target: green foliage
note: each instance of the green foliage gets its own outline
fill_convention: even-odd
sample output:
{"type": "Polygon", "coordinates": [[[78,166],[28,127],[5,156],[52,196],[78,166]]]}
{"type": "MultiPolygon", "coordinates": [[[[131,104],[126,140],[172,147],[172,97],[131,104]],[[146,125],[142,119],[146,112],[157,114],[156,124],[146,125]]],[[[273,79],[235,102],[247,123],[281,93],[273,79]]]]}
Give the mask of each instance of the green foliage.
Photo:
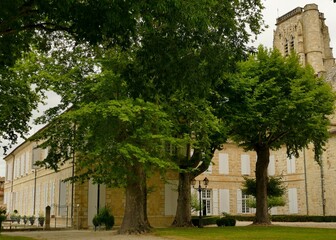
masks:
{"type": "Polygon", "coordinates": [[[192,211],[197,212],[201,209],[203,209],[202,204],[201,202],[201,204],[199,203],[198,194],[199,193],[195,192],[191,195],[191,207],[192,211]]]}
{"type": "MultiPolygon", "coordinates": [[[[129,166],[142,166],[148,175],[157,169],[164,170],[179,167],[182,172],[191,172],[195,177],[207,169],[215,151],[226,139],[226,126],[223,122],[221,109],[224,105],[221,96],[225,85],[220,78],[224,72],[234,72],[236,61],[245,58],[250,35],[261,32],[263,22],[261,17],[262,1],[193,0],[189,1],[180,0],[174,1],[99,1],[62,1],[56,2],[36,3],[35,9],[45,9],[46,21],[50,19],[56,28],[61,24],[63,33],[53,35],[44,41],[48,54],[39,53],[29,58],[28,71],[40,86],[54,91],[61,96],[61,104],[55,108],[48,110],[40,120],[50,125],[35,137],[46,140],[41,147],[51,146],[48,157],[42,164],[57,170],[58,166],[71,158],[68,149],[72,150],[80,160],[76,162],[77,177],[73,180],[85,180],[90,178],[99,183],[121,186],[128,185],[124,176],[134,176],[133,181],[138,181],[129,166]],[[78,44],[78,40],[91,43],[99,42],[103,39],[102,43],[93,48],[85,44],[78,44]],[[172,151],[166,151],[169,145],[172,151]]],[[[42,22],[42,32],[47,26],[42,22]]],[[[36,49],[42,49],[36,44],[36,49]]]]}
{"type": "MultiPolygon", "coordinates": [[[[286,191],[286,187],[283,183],[282,181],[282,177],[277,177],[271,176],[269,177],[268,178],[267,189],[267,193],[268,197],[280,197],[284,195],[286,191]]],[[[256,186],[256,180],[257,179],[253,178],[244,177],[243,187],[242,190],[245,194],[250,195],[256,197],[256,191],[257,193],[256,186]]]]}
{"type": "MultiPolygon", "coordinates": [[[[286,201],[283,196],[277,197],[274,196],[270,197],[268,195],[267,199],[267,203],[268,209],[269,210],[274,207],[280,206],[284,206],[286,205],[286,201]]],[[[255,198],[250,198],[247,203],[250,208],[255,208],[257,207],[256,200],[255,198]]]]}
{"type": "Polygon", "coordinates": [[[308,66],[303,68],[300,64],[297,56],[293,52],[289,57],[284,57],[276,50],[271,51],[259,46],[258,54],[250,56],[248,60],[240,63],[239,62],[238,73],[231,76],[228,80],[233,95],[228,95],[228,105],[232,104],[227,112],[227,118],[230,125],[232,139],[248,150],[255,150],[257,146],[265,146],[272,150],[276,150],[283,146],[287,146],[287,153],[298,156],[300,148],[308,147],[308,143],[313,143],[317,160],[329,136],[327,129],[329,125],[328,115],[333,114],[333,109],[335,97],[330,85],[323,81],[323,79],[315,77],[313,69],[308,66]]]}
{"type": "MultiPolygon", "coordinates": [[[[216,216],[203,216],[202,218],[202,222],[204,226],[211,225],[217,224],[216,223],[217,219],[220,219],[216,216]]],[[[199,217],[197,216],[192,216],[192,222],[194,226],[198,226],[199,221],[199,217]]]]}
{"type": "MultiPolygon", "coordinates": [[[[303,215],[272,215],[271,217],[272,221],[277,222],[336,222],[336,216],[323,216],[303,215]]],[[[253,221],[255,218],[255,216],[249,215],[251,216],[243,215],[233,215],[234,218],[239,221],[253,221]]]]}
{"type": "Polygon", "coordinates": [[[266,172],[269,162],[269,150],[277,150],[285,146],[288,156],[293,155],[297,157],[303,148],[307,148],[309,144],[314,145],[315,160],[318,160],[329,137],[328,129],[330,122],[328,116],[333,113],[334,108],[335,96],[330,85],[321,79],[316,77],[313,70],[310,66],[302,67],[297,56],[293,53],[287,57],[283,57],[278,50],[268,50],[260,46],[257,53],[251,56],[245,61],[239,63],[237,73],[224,76],[229,87],[227,92],[223,94],[227,103],[226,120],[230,130],[229,134],[231,139],[246,150],[253,150],[257,152],[256,175],[256,184],[258,191],[256,195],[257,200],[256,222],[270,224],[267,213],[267,177],[266,172]]]}
{"type": "Polygon", "coordinates": [[[106,207],[99,209],[99,213],[98,215],[96,214],[93,219],[92,222],[95,227],[100,226],[103,224],[105,225],[106,229],[107,230],[111,230],[114,225],[114,216],[110,213],[110,209],[106,207]]]}
{"type": "Polygon", "coordinates": [[[231,226],[235,226],[236,224],[236,219],[231,217],[223,217],[218,219],[217,218],[216,223],[218,227],[231,226]]]}
{"type": "Polygon", "coordinates": [[[0,206],[0,215],[5,215],[7,211],[6,207],[0,206]]]}
{"type": "Polygon", "coordinates": [[[273,215],[272,217],[272,221],[279,222],[336,222],[336,216],[325,216],[299,215],[273,215]]]}

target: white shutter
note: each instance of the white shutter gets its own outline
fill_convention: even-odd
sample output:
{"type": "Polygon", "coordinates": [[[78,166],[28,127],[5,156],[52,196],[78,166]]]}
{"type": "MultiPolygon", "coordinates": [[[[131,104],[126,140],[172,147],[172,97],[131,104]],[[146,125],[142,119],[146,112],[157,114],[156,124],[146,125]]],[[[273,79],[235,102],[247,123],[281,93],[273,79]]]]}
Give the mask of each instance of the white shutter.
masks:
{"type": "Polygon", "coordinates": [[[7,181],[12,181],[13,179],[13,173],[12,175],[13,169],[13,162],[11,161],[12,162],[8,162],[7,165],[7,171],[6,173],[7,181]]]}
{"type": "Polygon", "coordinates": [[[30,166],[30,162],[29,159],[30,161],[29,157],[29,153],[28,150],[25,154],[25,159],[26,163],[25,166],[26,164],[26,169],[25,173],[28,174],[30,169],[29,170],[30,166]]]}
{"type": "Polygon", "coordinates": [[[41,200],[40,202],[41,193],[41,189],[40,185],[37,185],[36,190],[36,203],[35,207],[36,205],[35,213],[38,214],[39,214],[40,210],[40,206],[41,200]]]}
{"type": "Polygon", "coordinates": [[[48,155],[49,151],[49,147],[47,147],[44,149],[43,150],[44,160],[48,155]]]}
{"type": "Polygon", "coordinates": [[[245,154],[242,154],[241,157],[241,174],[244,175],[250,175],[250,159],[249,155],[245,154]]]}
{"type": "Polygon", "coordinates": [[[298,213],[298,209],[297,196],[297,189],[295,188],[289,188],[288,191],[289,208],[289,213],[298,213]]]}
{"type": "Polygon", "coordinates": [[[31,194],[33,195],[31,195],[32,203],[31,201],[32,205],[31,209],[31,213],[33,216],[34,202],[35,201],[37,200],[35,199],[34,198],[34,193],[35,189],[33,185],[32,190],[31,194]]]}
{"type": "Polygon", "coordinates": [[[275,159],[274,155],[271,155],[269,159],[268,174],[270,176],[274,176],[275,174],[275,159]]]}
{"type": "Polygon", "coordinates": [[[237,189],[237,213],[242,213],[242,191],[239,189],[237,189]]]}
{"type": "Polygon", "coordinates": [[[230,213],[230,200],[229,189],[220,189],[219,192],[219,197],[220,201],[219,206],[220,206],[219,213],[221,214],[225,212],[226,213],[230,213]]]}
{"type": "Polygon", "coordinates": [[[276,215],[277,213],[277,207],[272,207],[270,211],[271,211],[271,215],[276,215]]]}
{"type": "Polygon", "coordinates": [[[213,210],[212,214],[215,215],[219,215],[220,213],[219,214],[218,203],[218,189],[212,189],[212,197],[213,205],[212,203],[213,209],[213,210]]]}
{"type": "Polygon", "coordinates": [[[225,175],[229,174],[229,158],[228,154],[224,153],[219,153],[219,174],[227,174],[225,175]]]}
{"type": "Polygon", "coordinates": [[[292,174],[290,173],[294,173],[296,172],[296,168],[295,164],[296,160],[294,156],[291,155],[289,158],[287,155],[287,173],[292,174]]]}
{"type": "Polygon", "coordinates": [[[51,182],[50,198],[50,202],[51,212],[52,215],[55,215],[54,210],[54,204],[55,188],[55,183],[53,182],[51,182]]]}
{"type": "Polygon", "coordinates": [[[29,193],[29,189],[27,186],[24,191],[25,191],[24,207],[24,215],[28,215],[28,205],[29,193]]]}
{"type": "Polygon", "coordinates": [[[212,173],[212,162],[210,162],[208,169],[207,168],[206,173],[212,173]]]}
{"type": "Polygon", "coordinates": [[[32,169],[34,169],[38,168],[35,164],[36,162],[41,160],[41,148],[33,148],[32,153],[32,169]]]}
{"type": "Polygon", "coordinates": [[[47,208],[45,207],[49,205],[48,200],[49,190],[48,183],[47,181],[44,185],[44,204],[43,209],[47,208]]]}
{"type": "Polygon", "coordinates": [[[175,181],[170,181],[170,182],[165,184],[165,215],[168,216],[172,215],[173,217],[176,213],[177,205],[177,200],[178,194],[177,190],[178,186],[178,181],[174,180],[175,181]]]}
{"type": "Polygon", "coordinates": [[[20,158],[20,175],[23,176],[25,171],[24,166],[25,162],[24,155],[21,155],[20,158]]]}

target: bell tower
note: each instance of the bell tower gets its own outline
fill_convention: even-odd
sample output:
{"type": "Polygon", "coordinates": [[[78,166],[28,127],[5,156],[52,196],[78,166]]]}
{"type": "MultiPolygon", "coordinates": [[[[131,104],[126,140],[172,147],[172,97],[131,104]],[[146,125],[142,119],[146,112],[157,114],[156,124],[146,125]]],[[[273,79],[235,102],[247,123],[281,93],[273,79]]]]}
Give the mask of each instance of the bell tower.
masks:
{"type": "Polygon", "coordinates": [[[276,22],[276,29],[274,32],[273,46],[279,50],[284,55],[288,55],[291,51],[295,51],[299,55],[302,65],[310,64],[318,75],[323,75],[334,66],[335,62],[330,45],[330,38],[328,28],[325,23],[324,13],[319,12],[317,4],[307,4],[304,8],[298,7],[278,18],[276,22]]]}

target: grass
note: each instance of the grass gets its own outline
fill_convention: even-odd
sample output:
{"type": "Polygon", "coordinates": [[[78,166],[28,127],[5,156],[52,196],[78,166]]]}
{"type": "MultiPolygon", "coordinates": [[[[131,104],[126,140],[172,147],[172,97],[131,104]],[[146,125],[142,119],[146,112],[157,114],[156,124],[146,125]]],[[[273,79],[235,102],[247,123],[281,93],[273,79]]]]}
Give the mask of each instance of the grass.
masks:
{"type": "Polygon", "coordinates": [[[16,236],[8,236],[0,234],[0,239],[3,240],[33,240],[33,238],[26,237],[16,236]]]}
{"type": "Polygon", "coordinates": [[[191,239],[196,240],[200,239],[205,240],[305,240],[309,239],[316,240],[336,240],[336,229],[309,228],[305,228],[274,226],[265,227],[255,226],[247,226],[245,227],[211,227],[199,229],[200,228],[171,228],[155,229],[154,234],[158,236],[170,238],[170,239],[183,240],[191,239]]]}

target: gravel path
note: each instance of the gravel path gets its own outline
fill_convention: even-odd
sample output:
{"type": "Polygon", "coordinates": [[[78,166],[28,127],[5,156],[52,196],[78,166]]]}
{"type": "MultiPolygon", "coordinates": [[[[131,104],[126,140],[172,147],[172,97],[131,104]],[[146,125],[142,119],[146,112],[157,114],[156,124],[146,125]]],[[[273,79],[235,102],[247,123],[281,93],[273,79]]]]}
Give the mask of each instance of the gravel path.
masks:
{"type": "Polygon", "coordinates": [[[152,240],[164,240],[168,238],[159,237],[148,234],[140,235],[118,235],[116,231],[103,231],[81,230],[68,230],[64,231],[46,231],[16,232],[8,232],[2,233],[3,235],[16,236],[20,236],[31,237],[36,239],[51,240],[106,240],[110,239],[115,240],[131,240],[135,239],[152,240]]]}

